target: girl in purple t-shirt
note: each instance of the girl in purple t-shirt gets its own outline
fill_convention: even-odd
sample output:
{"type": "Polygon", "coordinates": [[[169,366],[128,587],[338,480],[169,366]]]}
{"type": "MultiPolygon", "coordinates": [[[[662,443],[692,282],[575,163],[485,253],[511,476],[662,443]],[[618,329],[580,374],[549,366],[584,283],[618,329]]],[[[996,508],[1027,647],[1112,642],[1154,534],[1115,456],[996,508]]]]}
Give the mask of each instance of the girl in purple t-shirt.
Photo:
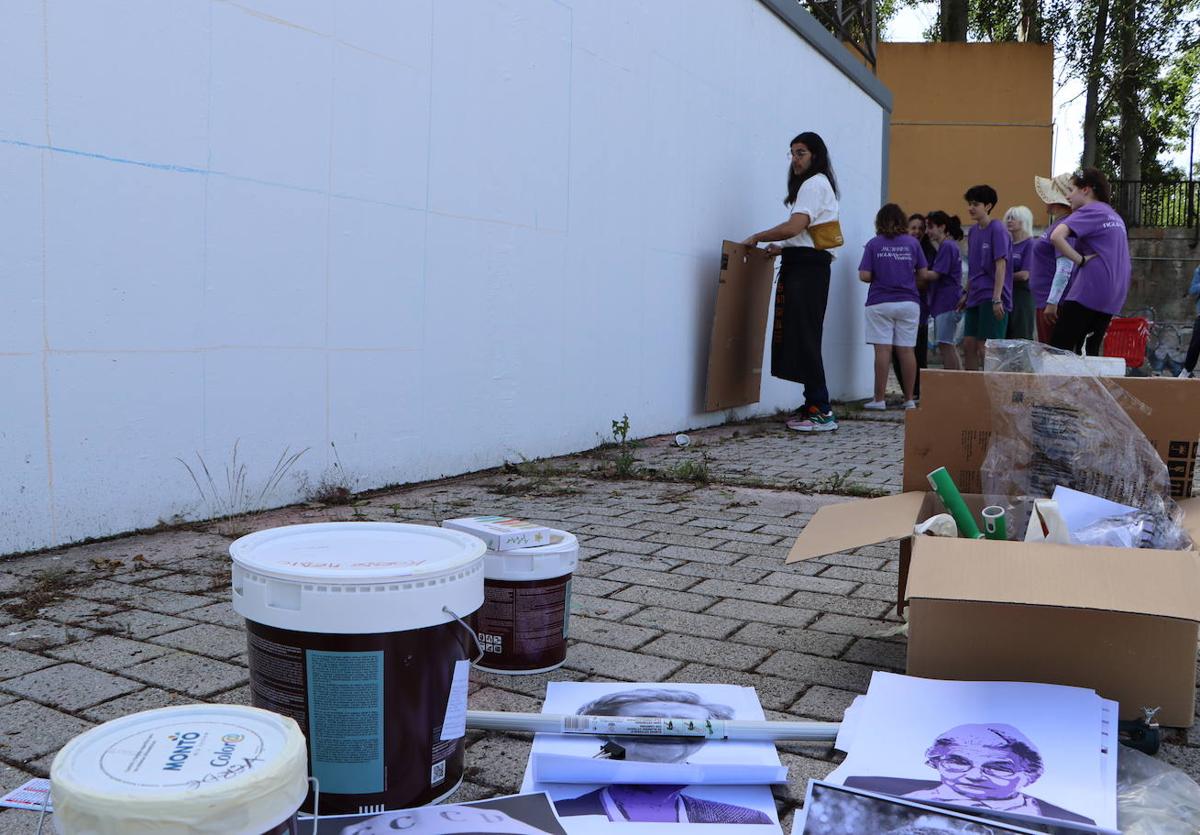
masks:
{"type": "Polygon", "coordinates": [[[915,349],[920,313],[918,278],[923,282],[932,278],[920,243],[907,233],[907,218],[898,205],[890,203],[879,209],[875,221],[877,235],[866,244],[859,266],[859,279],[870,285],[866,303],[866,341],[875,347],[874,380],[874,399],[863,406],[866,410],[886,409],[885,390],[893,349],[899,356],[905,409],[914,408],[913,389],[916,373],[915,349]]]}
{"type": "Polygon", "coordinates": [[[1034,176],[1034,187],[1051,218],[1051,223],[1031,245],[1028,258],[1030,274],[1029,285],[1034,298],[1036,310],[1036,327],[1038,342],[1049,344],[1057,314],[1057,306],[1064,292],[1074,266],[1072,262],[1064,256],[1059,255],[1051,239],[1054,228],[1070,214],[1071,207],[1066,195],[1071,187],[1069,173],[1049,178],[1034,176]]]}
{"type": "Polygon", "coordinates": [[[968,286],[964,302],[964,356],[966,369],[970,371],[981,369],[986,340],[990,338],[1001,339],[1005,337],[1009,312],[1012,308],[1012,282],[1008,267],[1011,239],[1003,223],[990,217],[998,198],[995,190],[986,184],[969,188],[964,196],[968,204],[968,213],[974,222],[968,233],[968,286]]]}
{"type": "Polygon", "coordinates": [[[963,292],[961,252],[957,243],[965,237],[959,218],[937,209],[927,215],[927,233],[937,252],[929,268],[936,276],[928,291],[929,301],[929,313],[934,319],[934,341],[940,351],[943,367],[948,370],[957,370],[961,368],[957,346],[960,341],[959,330],[962,315],[958,307],[963,292]]]}
{"type": "Polygon", "coordinates": [[[1052,346],[1076,352],[1085,347],[1088,355],[1099,356],[1110,319],[1121,311],[1128,293],[1131,279],[1131,265],[1126,228],[1122,219],[1110,205],[1110,186],[1104,174],[1095,168],[1086,168],[1073,176],[1067,197],[1073,210],[1068,218],[1054,228],[1050,239],[1058,251],[1077,265],[1061,305],[1051,339],[1052,346]],[[1073,245],[1069,239],[1072,235],[1076,239],[1073,245]]]}

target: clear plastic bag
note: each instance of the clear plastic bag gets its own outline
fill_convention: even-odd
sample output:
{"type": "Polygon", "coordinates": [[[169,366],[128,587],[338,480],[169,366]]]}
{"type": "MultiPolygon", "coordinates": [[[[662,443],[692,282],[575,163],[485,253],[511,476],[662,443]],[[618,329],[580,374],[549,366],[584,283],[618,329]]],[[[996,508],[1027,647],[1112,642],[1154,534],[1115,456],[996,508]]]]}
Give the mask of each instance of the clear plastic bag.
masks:
{"type": "Polygon", "coordinates": [[[1150,513],[1139,512],[1100,519],[1090,525],[1071,532],[1071,541],[1076,544],[1098,546],[1136,548],[1150,548],[1166,550],[1185,550],[1190,547],[1190,541],[1179,525],[1156,517],[1150,513]]]}
{"type": "Polygon", "coordinates": [[[1119,746],[1118,765],[1118,825],[1123,835],[1194,835],[1200,831],[1200,786],[1183,772],[1167,763],[1125,746],[1119,746]]]}
{"type": "Polygon", "coordinates": [[[1024,372],[1024,377],[1006,373],[987,373],[986,385],[992,408],[992,434],[980,477],[988,503],[1004,506],[1009,513],[1009,531],[1016,537],[1025,531],[1033,499],[1050,497],[1059,484],[1141,510],[1163,548],[1190,548],[1190,540],[1181,527],[1182,513],[1171,498],[1168,470],[1151,443],[1130,417],[1130,412],[1149,413],[1149,408],[1108,378],[1096,376],[1084,357],[1025,340],[988,340],[985,368],[989,372],[1024,372]]]}

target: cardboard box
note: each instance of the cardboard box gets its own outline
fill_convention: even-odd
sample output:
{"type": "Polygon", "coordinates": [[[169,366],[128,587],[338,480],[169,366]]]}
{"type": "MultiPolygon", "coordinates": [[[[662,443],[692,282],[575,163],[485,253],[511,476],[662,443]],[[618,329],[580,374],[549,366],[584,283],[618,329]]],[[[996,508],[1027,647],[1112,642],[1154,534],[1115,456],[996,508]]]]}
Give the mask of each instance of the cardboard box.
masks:
{"type": "MultiPolygon", "coordinates": [[[[906,413],[903,491],[924,491],[929,488],[925,475],[940,466],[946,466],[962,493],[978,493],[982,490],[979,470],[985,458],[992,429],[989,397],[982,373],[924,370],[921,376],[921,398],[919,408],[906,413]]],[[[1168,467],[1174,497],[1179,498],[1191,496],[1200,436],[1200,387],[1191,381],[1168,378],[1140,378],[1130,377],[1111,380],[1150,408],[1149,414],[1134,409],[1128,413],[1133,422],[1146,434],[1168,467]]]]}
{"type": "MultiPolygon", "coordinates": [[[[909,606],[908,673],[932,678],[1031,681],[1088,687],[1121,703],[1121,718],[1140,718],[1144,707],[1161,707],[1158,719],[1163,725],[1189,727],[1194,721],[1198,624],[1200,620],[1200,554],[1194,551],[1104,548],[911,536],[914,525],[943,510],[924,475],[944,463],[958,480],[976,479],[987,446],[978,439],[990,432],[990,409],[982,374],[959,372],[923,372],[921,406],[907,414],[904,493],[877,499],[845,502],[820,508],[792,546],[787,563],[892,540],[900,540],[901,562],[898,578],[898,607],[909,606]]],[[[1175,444],[1188,444],[1186,465],[1193,469],[1196,439],[1200,434],[1200,387],[1183,380],[1118,380],[1155,411],[1134,416],[1167,460],[1175,444]]],[[[1200,542],[1200,498],[1180,499],[1193,540],[1200,542]]],[[[965,499],[977,517],[984,497],[966,493],[965,499]]],[[[1190,478],[1180,492],[1190,492],[1190,478]]]]}
{"type": "Polygon", "coordinates": [[[710,337],[710,349],[706,380],[704,411],[714,411],[758,402],[760,395],[763,355],[774,273],[774,260],[760,248],[724,241],[713,322],[710,337]]]}

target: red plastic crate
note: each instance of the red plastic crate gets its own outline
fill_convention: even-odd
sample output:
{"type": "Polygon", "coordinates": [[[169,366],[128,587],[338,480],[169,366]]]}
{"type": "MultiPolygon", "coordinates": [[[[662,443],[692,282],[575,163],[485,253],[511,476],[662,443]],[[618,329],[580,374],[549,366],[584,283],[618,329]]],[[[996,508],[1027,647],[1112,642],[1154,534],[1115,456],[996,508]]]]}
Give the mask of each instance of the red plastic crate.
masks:
{"type": "Polygon", "coordinates": [[[1103,355],[1111,357],[1120,357],[1124,359],[1128,368],[1139,368],[1145,363],[1146,351],[1150,329],[1150,321],[1141,317],[1111,319],[1103,344],[1103,355]]]}

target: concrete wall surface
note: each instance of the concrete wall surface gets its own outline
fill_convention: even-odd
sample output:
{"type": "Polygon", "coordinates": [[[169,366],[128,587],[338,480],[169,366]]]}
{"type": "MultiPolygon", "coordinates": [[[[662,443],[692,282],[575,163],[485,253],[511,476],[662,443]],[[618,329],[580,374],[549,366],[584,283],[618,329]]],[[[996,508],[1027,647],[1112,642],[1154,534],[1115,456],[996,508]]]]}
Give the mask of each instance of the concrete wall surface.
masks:
{"type": "Polygon", "coordinates": [[[1129,233],[1130,252],[1133,270],[1133,279],[1124,312],[1131,313],[1148,307],[1153,308],[1158,321],[1191,323],[1195,317],[1195,297],[1186,297],[1193,271],[1200,265],[1200,249],[1190,246],[1197,233],[1192,229],[1132,228],[1129,233]]]}
{"type": "Polygon", "coordinates": [[[972,185],[989,183],[999,192],[998,216],[1014,204],[1031,207],[1037,224],[1046,222],[1046,213],[1033,188],[1034,175],[1051,176],[1052,148],[1053,46],[1022,43],[879,43],[878,75],[893,93],[889,197],[910,213],[943,209],[967,221],[963,193],[972,185]]]}
{"type": "MultiPolygon", "coordinates": [[[[846,248],[836,263],[826,334],[827,367],[835,397],[868,396],[871,366],[862,338],[863,289],[853,272],[881,196],[882,108],[764,5],[750,0],[355,0],[131,0],[119,3],[11,0],[0,5],[0,264],[7,302],[0,309],[0,553],[28,550],[261,504],[294,502],[324,476],[360,489],[456,474],[515,460],[584,449],[609,436],[611,420],[628,412],[635,437],[718,422],[729,414],[700,412],[720,246],[782,221],[789,139],[806,128],[827,136],[841,180],[846,248]],[[280,456],[307,449],[275,489],[258,498],[280,456]],[[215,494],[204,498],[180,460],[189,462],[207,492],[201,459],[213,475],[215,494]]],[[[759,413],[799,404],[800,386],[765,378],[759,413]]]]}

